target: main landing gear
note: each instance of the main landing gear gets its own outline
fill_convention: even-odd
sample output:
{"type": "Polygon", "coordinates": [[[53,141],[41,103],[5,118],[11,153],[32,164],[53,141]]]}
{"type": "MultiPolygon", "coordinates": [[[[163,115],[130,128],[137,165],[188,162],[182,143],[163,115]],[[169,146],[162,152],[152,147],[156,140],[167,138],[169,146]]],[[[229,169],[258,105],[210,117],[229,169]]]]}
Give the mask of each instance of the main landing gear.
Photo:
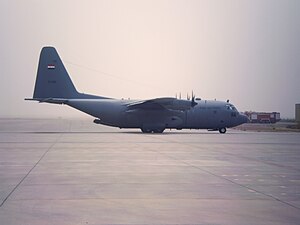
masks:
{"type": "Polygon", "coordinates": [[[144,133],[163,133],[164,129],[163,128],[149,129],[145,128],[141,128],[141,131],[144,133]]]}

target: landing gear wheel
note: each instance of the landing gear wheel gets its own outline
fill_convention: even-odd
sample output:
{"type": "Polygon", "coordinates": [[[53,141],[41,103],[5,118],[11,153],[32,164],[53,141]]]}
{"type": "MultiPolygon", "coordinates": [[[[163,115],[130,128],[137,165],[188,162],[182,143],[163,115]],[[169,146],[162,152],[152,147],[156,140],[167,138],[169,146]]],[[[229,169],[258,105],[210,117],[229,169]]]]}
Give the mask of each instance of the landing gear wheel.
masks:
{"type": "Polygon", "coordinates": [[[144,133],[152,133],[152,130],[149,129],[141,128],[141,131],[144,133]]]}
{"type": "Polygon", "coordinates": [[[164,129],[156,129],[152,131],[155,133],[163,133],[164,129]]]}
{"type": "Polygon", "coordinates": [[[225,127],[223,128],[219,128],[219,132],[222,134],[225,134],[226,132],[226,128],[225,127]]]}
{"type": "Polygon", "coordinates": [[[166,129],[162,128],[152,129],[147,128],[149,129],[145,128],[141,128],[141,131],[144,133],[164,133],[162,132],[166,129]]]}

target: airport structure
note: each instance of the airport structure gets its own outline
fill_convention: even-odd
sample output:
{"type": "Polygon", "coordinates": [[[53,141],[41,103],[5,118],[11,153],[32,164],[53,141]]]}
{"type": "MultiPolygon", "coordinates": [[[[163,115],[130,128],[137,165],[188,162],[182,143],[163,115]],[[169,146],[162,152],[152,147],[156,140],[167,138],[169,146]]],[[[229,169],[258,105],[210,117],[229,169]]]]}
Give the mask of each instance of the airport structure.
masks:
{"type": "Polygon", "coordinates": [[[247,111],[244,113],[248,116],[250,123],[275,123],[281,120],[280,117],[280,113],[278,112],[257,112],[247,111]]]}
{"type": "Polygon", "coordinates": [[[296,122],[300,124],[300,104],[295,104],[295,118],[296,122]]]}

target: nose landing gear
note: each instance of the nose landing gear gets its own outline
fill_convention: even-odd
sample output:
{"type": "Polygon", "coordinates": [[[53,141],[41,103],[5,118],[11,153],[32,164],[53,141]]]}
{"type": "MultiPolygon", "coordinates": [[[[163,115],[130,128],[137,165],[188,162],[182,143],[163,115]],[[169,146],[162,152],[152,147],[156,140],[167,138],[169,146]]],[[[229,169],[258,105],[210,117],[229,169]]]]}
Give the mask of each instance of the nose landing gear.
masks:
{"type": "Polygon", "coordinates": [[[225,127],[223,128],[219,128],[219,132],[222,134],[225,134],[226,132],[226,128],[225,127]]]}

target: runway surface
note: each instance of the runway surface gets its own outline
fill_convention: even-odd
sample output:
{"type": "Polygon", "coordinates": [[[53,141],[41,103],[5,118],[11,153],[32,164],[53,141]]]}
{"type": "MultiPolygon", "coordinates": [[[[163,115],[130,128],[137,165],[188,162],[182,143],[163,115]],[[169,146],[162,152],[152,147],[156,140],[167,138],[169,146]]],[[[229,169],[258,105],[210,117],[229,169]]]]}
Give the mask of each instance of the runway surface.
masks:
{"type": "Polygon", "coordinates": [[[229,130],[224,136],[217,132],[197,131],[166,131],[162,134],[143,134],[138,130],[124,130],[96,125],[88,120],[58,120],[0,119],[0,225],[89,224],[222,224],[241,225],[264,224],[277,225],[300,224],[300,133],[286,133],[248,132],[229,130]]]}

